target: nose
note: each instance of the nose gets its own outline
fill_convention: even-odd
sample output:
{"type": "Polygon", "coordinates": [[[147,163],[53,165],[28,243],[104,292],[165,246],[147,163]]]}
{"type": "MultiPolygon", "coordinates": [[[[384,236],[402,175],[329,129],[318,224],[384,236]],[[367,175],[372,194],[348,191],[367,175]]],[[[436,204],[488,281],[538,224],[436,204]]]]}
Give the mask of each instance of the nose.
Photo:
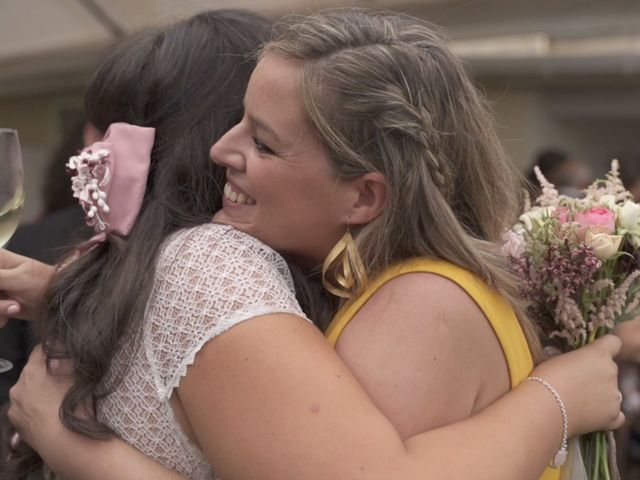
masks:
{"type": "Polygon", "coordinates": [[[237,124],[226,133],[211,147],[210,156],[213,162],[224,167],[241,171],[245,169],[245,158],[243,151],[240,132],[241,124],[237,124]]]}

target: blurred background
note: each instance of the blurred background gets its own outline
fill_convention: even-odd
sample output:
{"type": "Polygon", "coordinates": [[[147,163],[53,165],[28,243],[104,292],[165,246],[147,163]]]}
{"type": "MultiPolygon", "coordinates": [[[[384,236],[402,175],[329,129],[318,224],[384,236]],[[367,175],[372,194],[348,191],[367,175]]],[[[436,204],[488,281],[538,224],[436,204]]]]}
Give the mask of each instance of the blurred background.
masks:
{"type": "Polygon", "coordinates": [[[588,166],[590,171],[580,169],[578,176],[601,175],[613,157],[619,157],[623,163],[640,163],[640,2],[633,0],[426,0],[415,2],[400,0],[362,0],[348,3],[323,0],[1,0],[0,5],[0,126],[18,128],[22,140],[27,180],[27,198],[22,221],[29,222],[39,218],[43,210],[42,190],[47,163],[61,140],[73,130],[81,118],[83,88],[94,66],[111,43],[135,31],[177,19],[207,8],[250,8],[277,18],[291,12],[304,13],[325,7],[352,5],[399,10],[422,16],[444,27],[450,36],[452,48],[463,57],[480,87],[492,102],[505,148],[514,162],[525,172],[542,151],[551,148],[588,166]]]}
{"type": "MultiPolygon", "coordinates": [[[[349,5],[397,10],[421,16],[445,28],[453,50],[462,57],[481,90],[485,92],[495,112],[501,138],[509,156],[526,175],[537,160],[550,177],[570,193],[606,171],[612,158],[620,158],[629,189],[640,183],[640,0],[363,0],[343,3],[327,0],[0,0],[0,127],[18,128],[22,143],[26,175],[26,201],[22,221],[29,224],[42,218],[56,194],[50,187],[55,181],[51,173],[51,161],[65,163],[56,154],[65,139],[81,136],[83,90],[90,74],[110,45],[135,31],[166,23],[209,8],[249,8],[277,18],[290,13],[305,13],[324,8],[349,5]]],[[[640,462],[640,433],[630,446],[623,442],[625,457],[640,462]]],[[[640,478],[640,471],[627,470],[624,478],[640,478]]]]}

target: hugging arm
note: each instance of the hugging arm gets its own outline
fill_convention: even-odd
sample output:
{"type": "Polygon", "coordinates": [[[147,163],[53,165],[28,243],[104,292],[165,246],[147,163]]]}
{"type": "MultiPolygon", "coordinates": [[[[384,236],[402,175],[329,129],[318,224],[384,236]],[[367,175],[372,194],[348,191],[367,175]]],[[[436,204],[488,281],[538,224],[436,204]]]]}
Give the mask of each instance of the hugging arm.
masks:
{"type": "MultiPolygon", "coordinates": [[[[286,315],[276,315],[249,320],[206,344],[177,391],[204,452],[223,479],[277,479],[284,478],[327,479],[456,479],[537,478],[557,449],[561,435],[561,421],[556,402],[543,387],[527,381],[473,418],[403,440],[379,412],[319,333],[305,321],[286,315]]],[[[156,464],[120,440],[94,441],[67,431],[57,420],[56,410],[66,385],[44,373],[44,358],[36,350],[12,395],[12,418],[23,436],[42,456],[52,469],[68,479],[177,479],[183,477],[156,464]],[[39,396],[28,394],[38,390],[39,396]]],[[[616,416],[615,369],[610,358],[620,348],[618,339],[607,337],[583,349],[548,360],[533,371],[557,386],[569,410],[571,434],[620,425],[622,417],[616,416]]]]}

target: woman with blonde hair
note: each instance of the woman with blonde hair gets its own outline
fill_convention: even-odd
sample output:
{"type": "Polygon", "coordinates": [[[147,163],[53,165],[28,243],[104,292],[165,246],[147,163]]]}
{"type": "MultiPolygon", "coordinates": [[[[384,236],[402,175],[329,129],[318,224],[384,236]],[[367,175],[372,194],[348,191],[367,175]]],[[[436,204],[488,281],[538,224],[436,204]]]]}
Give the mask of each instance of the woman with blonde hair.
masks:
{"type": "MultiPolygon", "coordinates": [[[[411,17],[345,12],[312,16],[293,23],[264,49],[246,92],[244,118],[212,147],[212,159],[227,169],[222,208],[213,219],[254,236],[266,245],[227,227],[206,225],[177,235],[159,260],[149,306],[151,336],[156,332],[159,305],[179,321],[231,320],[196,347],[192,364],[169,383],[171,407],[180,426],[221,478],[263,479],[292,478],[316,479],[537,478],[569,435],[620,425],[615,370],[610,357],[620,346],[611,336],[587,348],[543,363],[534,370],[532,381],[517,386],[534,368],[526,337],[536,347],[497,244],[502,229],[512,221],[511,173],[492,131],[490,118],[461,67],[431,27],[411,17]],[[325,282],[332,292],[349,298],[327,331],[355,379],[306,321],[290,311],[247,309],[245,292],[256,288],[265,295],[264,274],[282,264],[268,245],[311,269],[324,263],[325,282]],[[220,266],[231,273],[227,284],[220,266]],[[213,276],[203,278],[197,267],[213,276]]],[[[43,353],[37,350],[20,383],[12,392],[12,419],[22,434],[57,472],[71,478],[180,478],[113,439],[101,443],[74,436],[54,418],[56,408],[32,395],[41,387],[49,400],[64,396],[67,385],[45,375],[43,353]]],[[[270,284],[270,294],[285,293],[287,281],[270,284]]],[[[14,268],[24,272],[27,262],[19,259],[14,268]]],[[[172,330],[160,329],[166,340],[172,330]]]]}
{"type": "MultiPolygon", "coordinates": [[[[513,224],[518,212],[518,173],[506,159],[497,137],[490,113],[458,60],[447,48],[442,35],[429,23],[401,15],[370,14],[357,12],[314,15],[292,23],[264,48],[245,95],[245,117],[212,148],[212,159],[227,169],[227,199],[214,220],[227,223],[312,266],[322,264],[325,284],[333,293],[349,299],[330,324],[327,335],[371,397],[404,437],[458,421],[484,409],[528,376],[540,351],[536,333],[518,296],[518,285],[507,269],[500,245],[502,233],[513,224]],[[252,199],[251,205],[236,205],[235,194],[252,199]]],[[[557,478],[558,471],[548,470],[543,478],[557,478]]]]}

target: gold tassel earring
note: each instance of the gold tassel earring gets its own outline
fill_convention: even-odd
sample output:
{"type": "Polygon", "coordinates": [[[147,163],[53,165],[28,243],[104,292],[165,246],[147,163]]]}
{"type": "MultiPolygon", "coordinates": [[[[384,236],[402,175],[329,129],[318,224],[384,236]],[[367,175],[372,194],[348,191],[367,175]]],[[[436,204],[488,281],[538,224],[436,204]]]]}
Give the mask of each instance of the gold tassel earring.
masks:
{"type": "Polygon", "coordinates": [[[322,267],[322,281],[324,286],[330,293],[343,298],[351,298],[355,293],[359,293],[366,288],[367,278],[365,268],[356,246],[353,238],[349,230],[348,230],[329,253],[322,267]],[[332,279],[328,279],[328,272],[332,275],[332,279]]]}

